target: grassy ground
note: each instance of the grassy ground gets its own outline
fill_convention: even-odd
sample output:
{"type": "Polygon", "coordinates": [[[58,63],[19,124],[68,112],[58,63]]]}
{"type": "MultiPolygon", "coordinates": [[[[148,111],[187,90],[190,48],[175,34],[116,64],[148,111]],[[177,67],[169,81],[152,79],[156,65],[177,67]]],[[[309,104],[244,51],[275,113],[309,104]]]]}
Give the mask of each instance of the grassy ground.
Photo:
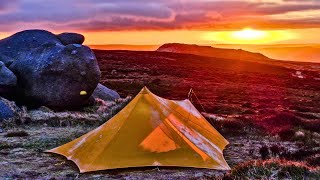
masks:
{"type": "MultiPolygon", "coordinates": [[[[15,132],[25,132],[29,136],[7,137],[7,133],[0,133],[0,165],[0,178],[23,178],[27,177],[32,178],[51,178],[80,177],[84,178],[91,177],[97,177],[122,178],[126,177],[131,178],[146,178],[150,177],[157,178],[185,178],[208,177],[222,176],[225,172],[221,172],[212,170],[187,168],[159,168],[160,171],[153,168],[140,168],[112,171],[107,171],[91,174],[80,174],[76,166],[71,162],[61,156],[44,153],[44,151],[66,143],[95,128],[97,126],[79,126],[57,127],[24,126],[17,129],[8,129],[9,133],[15,132]]],[[[228,162],[232,167],[247,160],[259,158],[259,147],[263,144],[277,144],[278,140],[268,137],[264,137],[264,141],[260,141],[260,137],[252,137],[248,138],[240,136],[232,136],[228,138],[231,143],[225,151],[225,156],[228,162]],[[251,154],[250,151],[253,145],[256,147],[255,152],[251,154]]],[[[294,149],[298,148],[293,144],[287,141],[286,146],[294,149]]]]}
{"type": "MultiPolygon", "coordinates": [[[[233,130],[240,127],[229,122],[234,120],[225,119],[223,123],[214,119],[210,119],[211,122],[215,123],[217,128],[230,142],[223,153],[228,163],[233,169],[231,172],[203,169],[189,168],[170,168],[162,167],[156,168],[152,167],[111,170],[80,174],[76,165],[62,156],[45,153],[43,151],[56,147],[72,140],[94,129],[105,121],[103,119],[98,122],[88,118],[85,123],[58,123],[59,119],[60,113],[57,113],[57,117],[47,121],[36,119],[31,115],[31,123],[13,127],[6,127],[4,132],[0,134],[0,179],[7,178],[32,178],[49,179],[53,178],[62,179],[68,178],[95,179],[188,179],[216,179],[240,177],[255,177],[260,176],[252,168],[252,164],[247,168],[249,174],[244,174],[244,166],[253,160],[261,159],[261,148],[267,145],[269,147],[280,145],[286,149],[281,152],[293,153],[298,152],[302,148],[294,141],[283,141],[280,137],[268,136],[258,130],[254,130],[249,128],[239,131],[233,130]],[[48,122],[53,121],[53,123],[48,122]],[[89,122],[94,121],[94,123],[89,122]]],[[[306,168],[303,172],[311,173],[312,177],[316,177],[319,173],[306,168]]],[[[280,158],[279,154],[273,155],[270,153],[267,158],[280,158]]],[[[310,156],[296,161],[305,163],[310,156]]],[[[73,114],[79,114],[79,112],[67,112],[70,116],[73,114]]],[[[79,121],[82,119],[71,119],[68,121],[79,121]]],[[[287,157],[282,157],[285,161],[287,157]]]]}
{"type": "MultiPolygon", "coordinates": [[[[72,179],[76,178],[89,179],[255,179],[319,179],[320,145],[320,80],[320,66],[316,64],[286,63],[287,62],[275,63],[243,62],[205,57],[170,53],[147,52],[109,51],[96,51],[102,73],[102,83],[118,91],[122,96],[135,95],[145,84],[156,94],[166,98],[175,99],[185,99],[190,87],[194,89],[208,113],[205,115],[209,121],[230,143],[225,150],[224,154],[228,163],[233,169],[229,172],[203,169],[187,168],[139,168],[123,169],[80,174],[75,164],[58,155],[43,153],[43,151],[63,144],[97,127],[115,114],[126,104],[128,100],[111,104],[101,102],[97,106],[85,108],[82,112],[62,112],[56,113],[46,108],[30,111],[23,109],[15,120],[3,122],[3,131],[0,135],[0,179],[10,178],[49,179],[72,179]],[[293,75],[298,71],[302,71],[303,80],[293,75]]],[[[201,111],[198,101],[193,102],[201,111]]]]}

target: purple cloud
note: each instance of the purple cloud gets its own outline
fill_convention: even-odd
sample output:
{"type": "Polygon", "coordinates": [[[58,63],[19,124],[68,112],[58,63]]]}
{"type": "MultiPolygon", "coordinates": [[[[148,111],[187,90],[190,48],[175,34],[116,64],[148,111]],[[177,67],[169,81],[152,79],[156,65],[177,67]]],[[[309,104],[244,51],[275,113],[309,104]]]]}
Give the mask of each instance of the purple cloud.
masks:
{"type": "Polygon", "coordinates": [[[127,0],[55,0],[16,0],[0,2],[0,31],[15,31],[25,29],[41,28],[59,31],[66,30],[100,31],[125,30],[143,30],[147,29],[154,30],[179,29],[183,28],[194,29],[227,29],[240,28],[253,25],[262,28],[290,28],[313,27],[320,27],[320,14],[309,17],[296,19],[295,17],[282,19],[280,18],[275,19],[272,15],[281,15],[292,12],[307,12],[311,10],[320,12],[320,2],[313,0],[302,1],[292,0],[285,0],[280,3],[259,1],[237,0],[231,1],[213,0],[209,1],[197,0],[139,0],[135,1],[127,0]]]}

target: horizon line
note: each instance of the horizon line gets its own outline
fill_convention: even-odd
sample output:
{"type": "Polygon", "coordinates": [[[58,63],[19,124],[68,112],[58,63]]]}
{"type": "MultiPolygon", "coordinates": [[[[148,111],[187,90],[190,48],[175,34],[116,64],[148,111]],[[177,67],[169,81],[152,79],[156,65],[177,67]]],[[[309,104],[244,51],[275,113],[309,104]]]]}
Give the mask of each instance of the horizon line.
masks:
{"type": "Polygon", "coordinates": [[[166,44],[181,44],[198,45],[204,45],[208,46],[217,45],[257,45],[255,46],[260,45],[320,45],[320,43],[283,43],[265,44],[229,44],[225,43],[211,44],[193,43],[187,43],[171,42],[167,42],[169,43],[157,44],[85,44],[88,46],[103,46],[107,45],[118,46],[124,45],[137,46],[160,46],[166,44]]]}

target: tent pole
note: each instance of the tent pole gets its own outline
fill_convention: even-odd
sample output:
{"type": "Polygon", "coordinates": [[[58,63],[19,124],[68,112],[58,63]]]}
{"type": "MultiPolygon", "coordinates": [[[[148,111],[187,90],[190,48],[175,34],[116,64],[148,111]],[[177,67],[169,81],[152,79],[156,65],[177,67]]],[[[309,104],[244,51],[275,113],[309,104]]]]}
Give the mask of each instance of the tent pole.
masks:
{"type": "Polygon", "coordinates": [[[194,95],[197,101],[200,105],[202,109],[205,113],[207,113],[199,98],[197,96],[193,89],[191,88],[188,94],[188,98],[192,103],[192,95],[194,95]]]}

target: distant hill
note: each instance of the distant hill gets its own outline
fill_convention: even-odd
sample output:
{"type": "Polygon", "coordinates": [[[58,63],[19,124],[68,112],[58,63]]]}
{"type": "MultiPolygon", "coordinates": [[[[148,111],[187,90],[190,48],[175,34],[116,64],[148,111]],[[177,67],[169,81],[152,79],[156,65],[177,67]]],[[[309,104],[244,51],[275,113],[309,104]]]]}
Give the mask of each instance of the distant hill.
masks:
{"type": "Polygon", "coordinates": [[[190,45],[188,44],[171,43],[169,44],[165,44],[161,46],[157,49],[157,51],[162,52],[171,52],[176,53],[191,54],[203,56],[213,57],[217,58],[230,59],[240,60],[251,61],[261,61],[270,60],[270,59],[262,54],[258,53],[255,53],[247,51],[240,49],[232,49],[216,48],[209,46],[190,45]]]}
{"type": "Polygon", "coordinates": [[[285,60],[303,62],[315,62],[319,63],[320,61],[320,45],[318,44],[278,44],[260,45],[238,44],[214,44],[213,47],[220,48],[225,48],[240,49],[246,50],[252,52],[258,52],[263,54],[272,59],[285,60]]]}

